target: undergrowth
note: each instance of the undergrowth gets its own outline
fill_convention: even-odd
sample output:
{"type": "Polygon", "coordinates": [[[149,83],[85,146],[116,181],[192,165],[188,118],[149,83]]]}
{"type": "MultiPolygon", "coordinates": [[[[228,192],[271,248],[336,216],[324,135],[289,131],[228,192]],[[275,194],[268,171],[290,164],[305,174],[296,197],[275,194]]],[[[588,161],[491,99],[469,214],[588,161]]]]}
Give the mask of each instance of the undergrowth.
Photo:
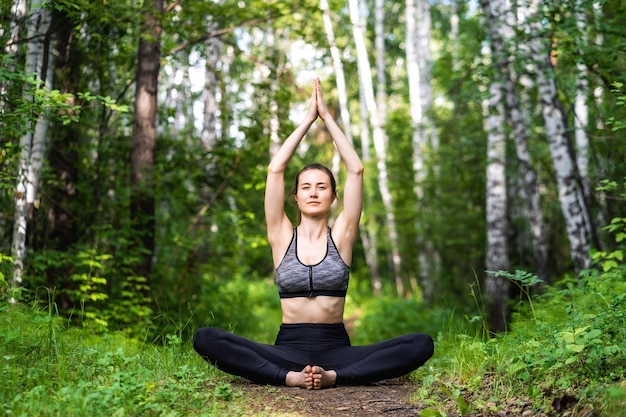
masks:
{"type": "MultiPolygon", "coordinates": [[[[550,287],[543,287],[540,295],[532,296],[529,291],[521,291],[524,296],[513,308],[514,312],[507,333],[491,337],[485,337],[488,332],[483,329],[468,331],[468,327],[460,328],[460,321],[451,321],[446,331],[438,333],[435,355],[428,363],[413,374],[416,384],[415,401],[426,407],[421,415],[425,417],[436,417],[466,415],[489,415],[505,411],[509,415],[550,416],[598,416],[617,417],[626,416],[626,267],[623,254],[626,238],[626,218],[617,218],[605,229],[615,235],[617,246],[612,252],[598,252],[593,255],[595,266],[576,278],[566,278],[550,287]]],[[[529,273],[518,271],[511,273],[500,271],[500,275],[518,284],[522,281],[536,283],[529,273]]]]}
{"type": "Polygon", "coordinates": [[[244,415],[237,401],[237,394],[226,377],[206,364],[193,350],[189,342],[185,342],[176,333],[164,335],[165,344],[157,345],[131,338],[123,334],[96,334],[93,330],[67,326],[66,322],[55,313],[53,303],[45,307],[3,304],[0,313],[0,371],[2,378],[0,389],[0,400],[6,416],[140,416],[210,416],[227,415],[244,415]]]}

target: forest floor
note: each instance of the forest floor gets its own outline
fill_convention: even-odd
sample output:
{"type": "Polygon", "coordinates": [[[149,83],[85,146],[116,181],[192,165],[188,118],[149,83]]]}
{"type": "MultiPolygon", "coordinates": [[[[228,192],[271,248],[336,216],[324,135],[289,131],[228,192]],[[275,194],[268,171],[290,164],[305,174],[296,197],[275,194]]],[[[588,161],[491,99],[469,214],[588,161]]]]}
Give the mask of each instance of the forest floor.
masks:
{"type": "Polygon", "coordinates": [[[513,398],[502,404],[488,404],[482,411],[459,413],[456,402],[445,404],[448,400],[441,398],[440,404],[445,410],[444,414],[436,412],[431,408],[422,406],[410,397],[415,388],[406,379],[401,378],[382,381],[368,386],[341,386],[320,390],[308,390],[300,388],[265,386],[241,381],[236,383],[236,387],[240,389],[245,399],[246,416],[281,417],[321,417],[338,416],[361,417],[418,417],[424,415],[432,416],[495,417],[505,416],[526,417],[591,417],[595,415],[584,407],[576,409],[573,399],[564,398],[552,404],[552,410],[548,413],[533,411],[530,403],[513,398]],[[421,413],[428,408],[427,413],[421,413]]]}
{"type": "Polygon", "coordinates": [[[339,386],[327,389],[317,390],[308,390],[300,388],[280,387],[271,387],[245,383],[241,383],[240,387],[244,393],[247,406],[254,415],[277,417],[281,416],[298,417],[346,416],[363,417],[373,417],[388,416],[399,417],[420,416],[421,406],[410,402],[410,385],[399,379],[382,381],[368,386],[339,386]]]}

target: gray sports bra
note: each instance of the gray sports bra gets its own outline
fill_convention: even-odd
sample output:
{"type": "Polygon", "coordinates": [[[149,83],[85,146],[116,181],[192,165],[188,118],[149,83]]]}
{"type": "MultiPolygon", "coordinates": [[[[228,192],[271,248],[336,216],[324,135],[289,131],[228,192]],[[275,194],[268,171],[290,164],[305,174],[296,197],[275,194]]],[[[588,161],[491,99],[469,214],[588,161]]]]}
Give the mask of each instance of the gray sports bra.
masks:
{"type": "Polygon", "coordinates": [[[327,252],[322,261],[315,265],[305,265],[297,258],[297,228],[295,228],[291,242],[281,262],[276,270],[276,282],[280,298],[311,297],[322,295],[345,298],[348,286],[350,269],[340,256],[331,235],[331,230],[329,226],[327,234],[327,252]]]}

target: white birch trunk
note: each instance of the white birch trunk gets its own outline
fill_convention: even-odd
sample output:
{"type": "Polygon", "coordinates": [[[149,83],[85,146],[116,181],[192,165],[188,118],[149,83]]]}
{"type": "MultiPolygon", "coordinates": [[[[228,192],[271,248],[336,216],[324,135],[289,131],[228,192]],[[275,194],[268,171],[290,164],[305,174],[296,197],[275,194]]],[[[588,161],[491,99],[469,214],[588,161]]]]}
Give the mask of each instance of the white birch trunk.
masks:
{"type": "MultiPolygon", "coordinates": [[[[377,108],[381,125],[385,125],[387,118],[387,104],[386,81],[386,72],[387,70],[385,60],[386,51],[385,42],[385,30],[384,21],[385,15],[384,4],[384,0],[375,0],[375,45],[376,55],[376,94],[377,108]]],[[[361,15],[365,15],[362,10],[361,15]]]]}
{"type": "MultiPolygon", "coordinates": [[[[507,193],[505,169],[506,165],[505,147],[506,139],[503,129],[505,120],[504,113],[504,98],[502,94],[502,83],[493,80],[490,87],[490,98],[485,107],[488,114],[486,120],[487,141],[486,202],[487,245],[485,262],[487,271],[509,270],[508,247],[507,193]]],[[[508,301],[509,283],[505,278],[495,276],[492,272],[487,272],[485,279],[485,290],[487,302],[487,311],[490,330],[498,332],[506,328],[508,313],[508,301]]]]}
{"type": "MultiPolygon", "coordinates": [[[[44,159],[48,125],[47,119],[43,116],[39,116],[33,128],[29,128],[27,133],[20,138],[21,152],[19,162],[16,189],[14,226],[12,244],[12,252],[15,262],[15,266],[10,283],[12,291],[22,286],[24,262],[26,255],[26,238],[29,210],[33,209],[36,203],[39,179],[44,159]]],[[[45,36],[51,23],[51,15],[48,9],[44,8],[41,1],[35,0],[30,4],[30,14],[28,22],[28,40],[25,67],[25,74],[35,74],[37,79],[41,81],[46,88],[51,88],[52,78],[52,55],[51,46],[46,44],[45,36]]],[[[24,93],[25,101],[33,101],[32,93],[24,93]]]]}
{"type": "MultiPolygon", "coordinates": [[[[576,64],[577,71],[576,78],[575,115],[574,121],[576,149],[576,160],[585,198],[589,201],[591,194],[591,187],[589,179],[589,139],[587,133],[589,114],[587,102],[589,95],[589,71],[582,58],[582,52],[576,64]]],[[[586,11],[584,8],[582,0],[576,0],[576,25],[579,33],[581,45],[584,47],[588,45],[586,11]]]]}
{"type": "MultiPolygon", "coordinates": [[[[20,34],[20,28],[19,23],[23,20],[26,15],[26,0],[13,0],[11,8],[11,18],[9,26],[9,36],[6,44],[4,48],[5,54],[16,58],[19,50],[20,34]]],[[[6,86],[4,82],[0,82],[0,97],[5,97],[6,93],[6,86]]],[[[4,110],[5,100],[0,100],[0,111],[4,110]]],[[[10,71],[15,70],[15,63],[14,62],[6,69],[10,71]]]]}
{"type": "Polygon", "coordinates": [[[560,204],[565,221],[567,234],[570,245],[571,257],[575,271],[578,273],[591,266],[590,250],[591,246],[591,225],[584,193],[579,183],[576,162],[567,135],[567,124],[562,105],[557,96],[557,90],[550,58],[549,38],[547,38],[540,23],[537,19],[539,4],[538,0],[533,0],[529,8],[529,15],[525,25],[530,41],[529,46],[536,69],[537,86],[541,102],[548,143],[556,175],[560,204]]]}
{"type": "MultiPolygon", "coordinates": [[[[432,102],[432,89],[430,85],[431,69],[430,37],[431,29],[430,12],[428,2],[423,0],[406,0],[405,9],[406,31],[406,51],[407,73],[409,88],[410,114],[412,121],[412,138],[414,182],[414,190],[419,206],[423,204],[424,191],[423,186],[426,175],[424,154],[430,149],[436,149],[438,140],[427,114],[432,102]]],[[[431,241],[426,235],[423,218],[416,216],[416,222],[419,274],[422,296],[427,301],[431,300],[434,294],[434,279],[438,274],[440,258],[431,241]]]]}
{"type": "MultiPolygon", "coordinates": [[[[270,161],[281,147],[281,139],[278,134],[280,123],[279,124],[278,108],[278,104],[276,100],[276,97],[278,89],[278,78],[275,73],[269,80],[270,89],[269,106],[270,115],[269,120],[270,154],[270,161]]],[[[274,30],[271,27],[267,29],[265,41],[269,51],[274,51],[276,47],[276,42],[274,30]]]]}
{"type": "Polygon", "coordinates": [[[401,269],[401,259],[399,249],[397,232],[391,194],[389,190],[386,160],[386,138],[378,114],[372,82],[372,76],[365,43],[364,30],[365,25],[360,15],[359,0],[349,0],[350,13],[354,39],[357,52],[360,84],[363,92],[373,133],[373,140],[377,158],[378,183],[386,214],[386,220],[391,248],[392,275],[399,295],[404,295],[404,284],[400,273],[401,269]]]}
{"type": "Polygon", "coordinates": [[[457,0],[451,0],[450,5],[451,8],[450,13],[450,36],[449,34],[450,41],[452,64],[452,68],[453,72],[457,72],[460,68],[459,55],[459,24],[460,20],[458,12],[458,7],[457,0]]]}
{"type": "MultiPolygon", "coordinates": [[[[343,122],[344,132],[348,140],[353,144],[352,124],[348,106],[347,92],[344,69],[342,63],[340,51],[336,44],[333,26],[329,8],[327,0],[320,0],[320,8],[323,13],[323,19],[324,27],[331,55],[336,79],[338,99],[340,108],[340,118],[343,122]]],[[[369,237],[369,230],[365,224],[358,229],[364,249],[365,259],[370,271],[371,282],[374,295],[380,295],[382,287],[375,251],[376,248],[370,245],[376,242],[375,237],[369,237]]],[[[363,214],[362,219],[367,219],[363,214]]],[[[338,155],[336,151],[334,155],[338,155]]]]}
{"type": "Polygon", "coordinates": [[[486,118],[485,127],[487,134],[486,206],[487,243],[485,260],[487,272],[485,279],[485,285],[487,316],[490,330],[497,332],[505,330],[508,319],[508,295],[510,283],[502,277],[496,276],[492,271],[509,270],[508,243],[507,193],[506,178],[506,163],[505,102],[503,79],[504,69],[507,65],[504,50],[501,22],[506,25],[505,17],[509,6],[504,0],[481,0],[481,5],[489,30],[491,41],[491,48],[494,71],[490,85],[488,103],[483,103],[486,118]]]}
{"type": "Polygon", "coordinates": [[[524,197],[526,201],[526,214],[529,221],[533,252],[535,274],[544,282],[548,282],[548,246],[543,215],[541,209],[539,186],[528,146],[528,134],[530,123],[522,110],[514,80],[518,79],[512,63],[516,56],[515,46],[517,43],[513,29],[517,24],[518,19],[509,5],[505,12],[504,24],[494,29],[499,32],[502,39],[503,53],[502,77],[509,119],[512,127],[512,135],[514,139],[517,159],[519,164],[524,197]]]}
{"type": "MultiPolygon", "coordinates": [[[[377,296],[382,290],[382,281],[380,275],[377,252],[378,247],[377,234],[377,225],[373,216],[371,217],[366,215],[361,218],[364,225],[361,235],[367,252],[365,256],[369,259],[368,264],[370,269],[373,291],[377,296]]],[[[368,112],[363,90],[360,82],[359,94],[360,127],[361,149],[363,162],[367,166],[371,166],[370,137],[370,131],[368,121],[368,112]]],[[[365,196],[371,201],[371,196],[365,196]]]]}

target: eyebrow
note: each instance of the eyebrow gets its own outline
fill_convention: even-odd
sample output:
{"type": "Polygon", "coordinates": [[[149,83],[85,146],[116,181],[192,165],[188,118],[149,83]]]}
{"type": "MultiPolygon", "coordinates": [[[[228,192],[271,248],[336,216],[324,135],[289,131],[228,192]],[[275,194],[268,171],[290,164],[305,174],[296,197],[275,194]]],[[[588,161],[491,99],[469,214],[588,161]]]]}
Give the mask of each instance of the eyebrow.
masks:
{"type": "MultiPolygon", "coordinates": [[[[326,181],[323,181],[315,183],[315,185],[328,185],[330,184],[326,181]]],[[[309,182],[304,182],[300,184],[300,186],[309,185],[313,184],[309,182]]]]}

